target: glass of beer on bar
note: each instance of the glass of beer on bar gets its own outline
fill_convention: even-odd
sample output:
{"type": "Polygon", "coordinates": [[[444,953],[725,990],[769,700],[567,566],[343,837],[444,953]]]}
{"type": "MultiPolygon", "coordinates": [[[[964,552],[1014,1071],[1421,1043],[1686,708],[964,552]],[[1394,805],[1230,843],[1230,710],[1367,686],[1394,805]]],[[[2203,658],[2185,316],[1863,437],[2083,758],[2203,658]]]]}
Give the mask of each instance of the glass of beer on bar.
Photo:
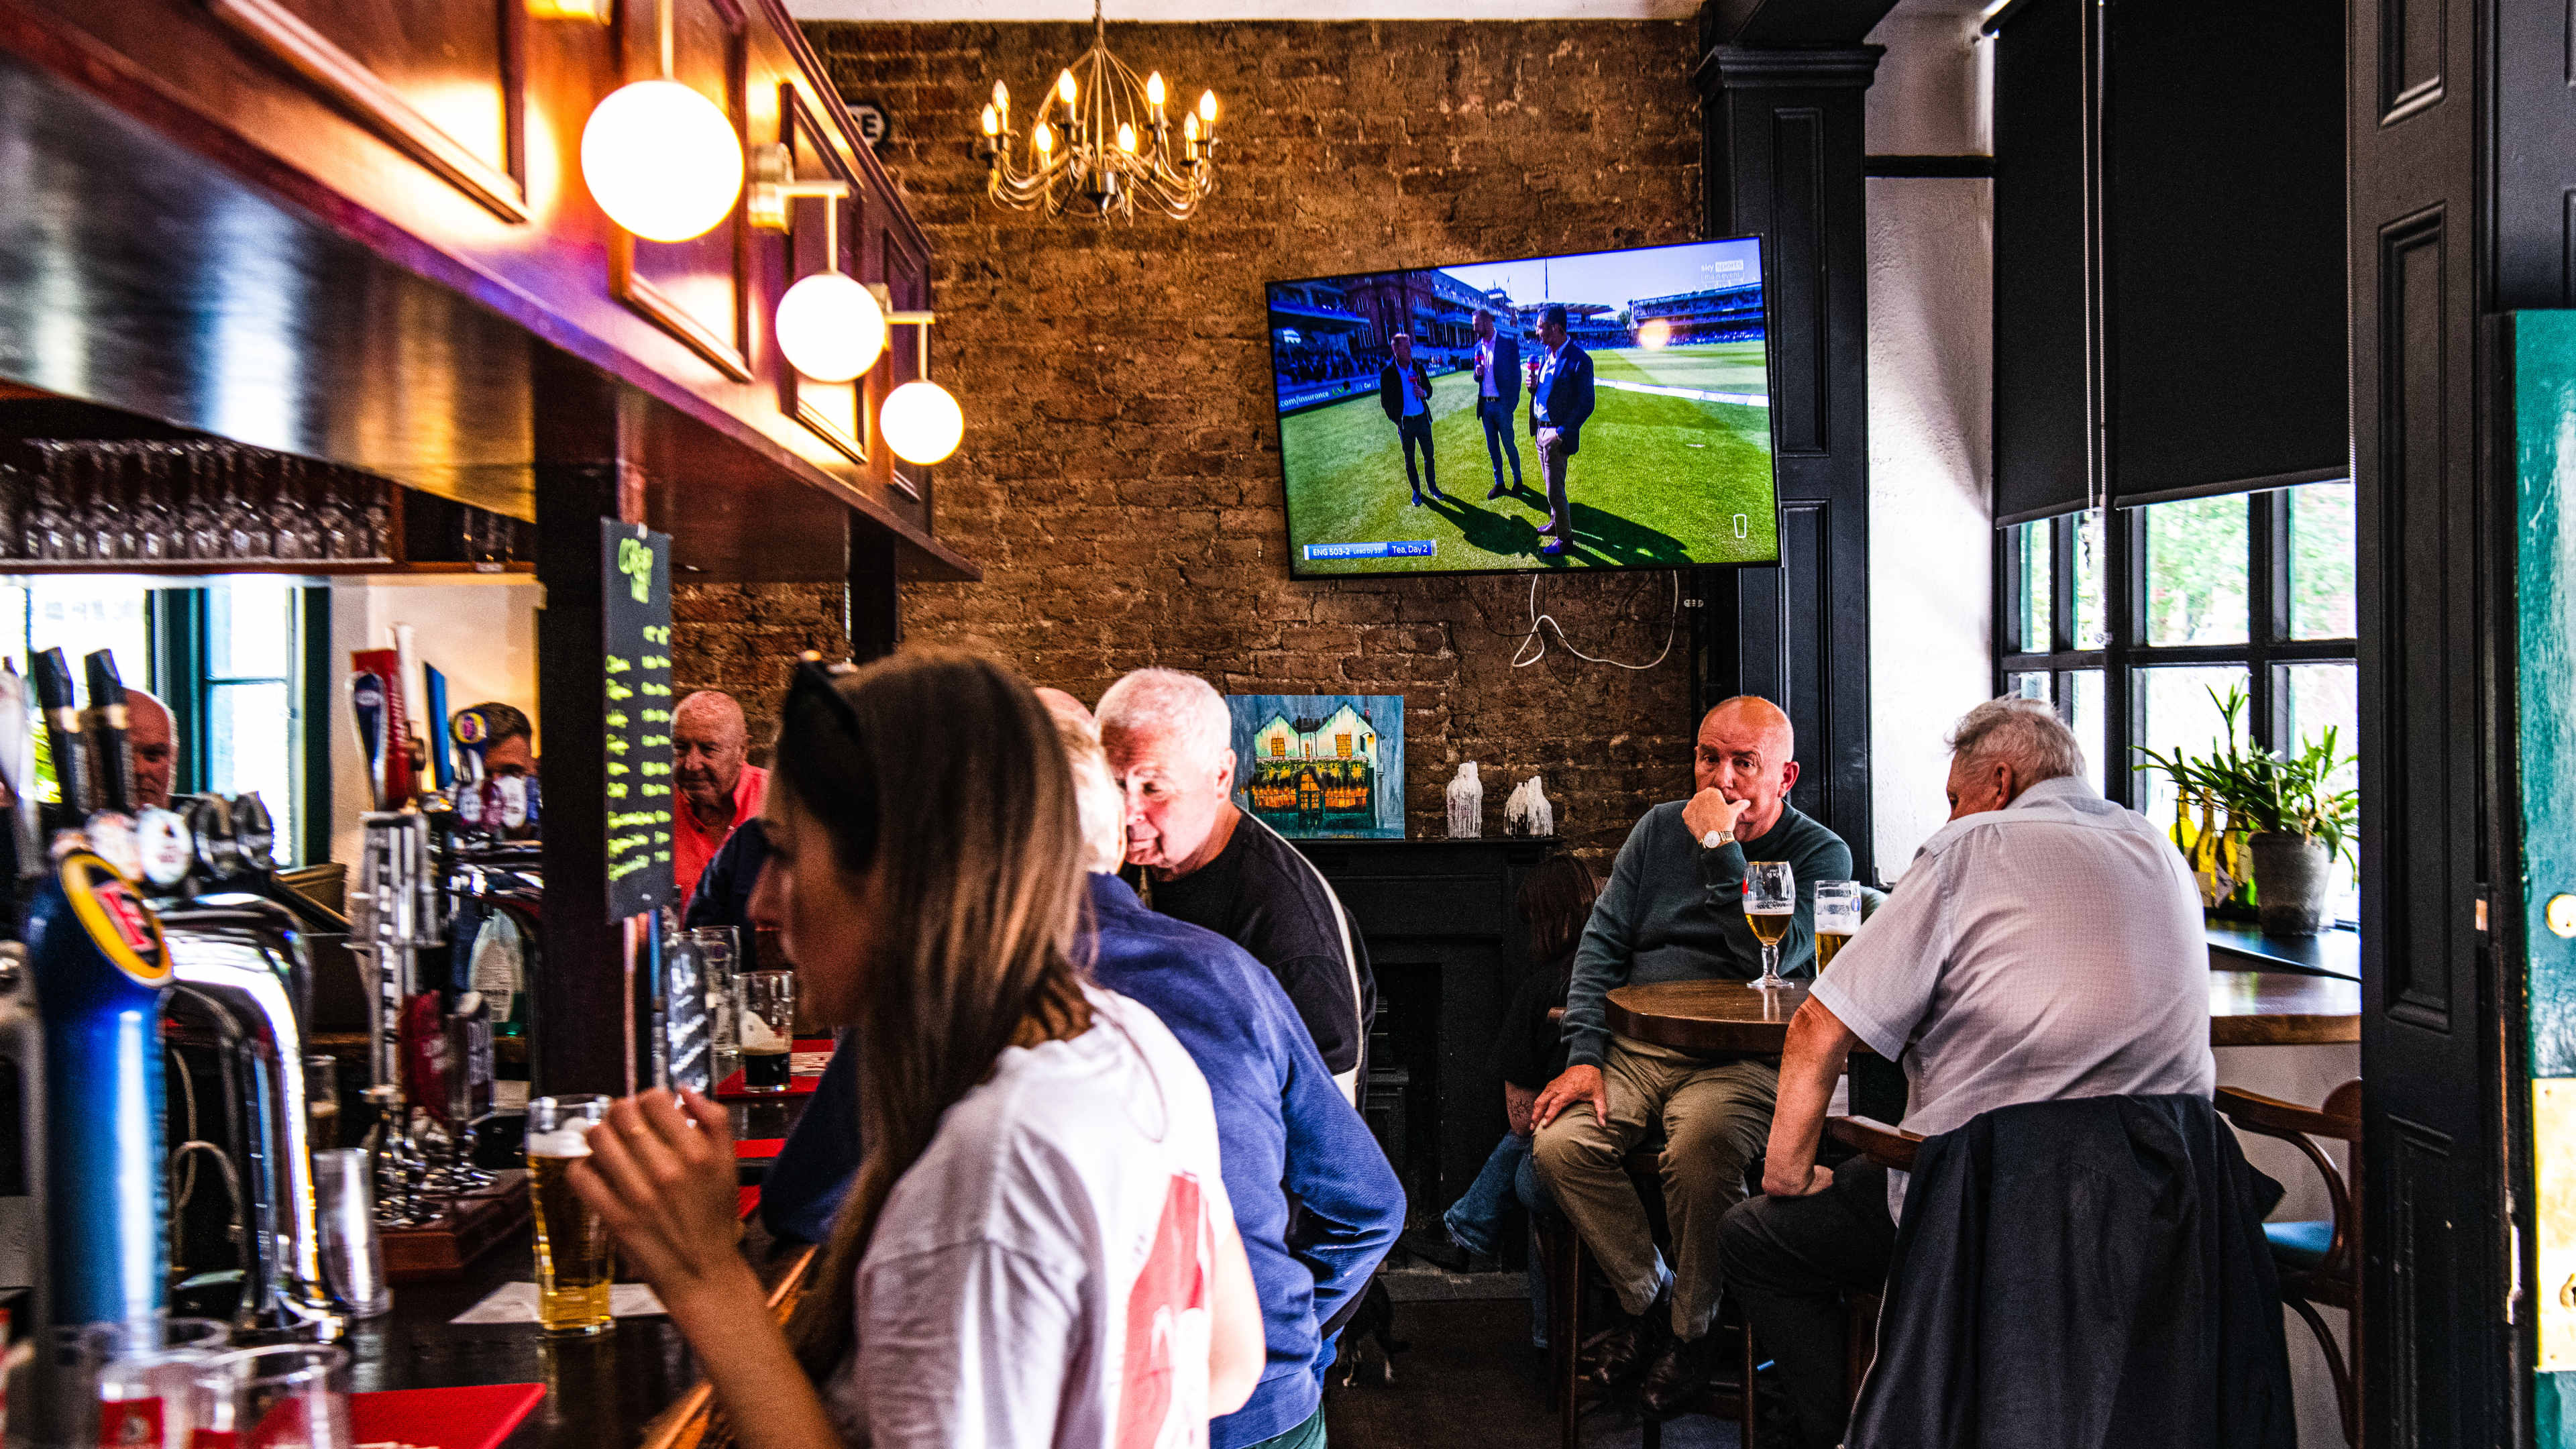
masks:
{"type": "Polygon", "coordinates": [[[1763,949],[1763,974],[1753,985],[1763,990],[1780,989],[1789,985],[1778,973],[1780,946],[1793,922],[1797,896],[1793,870],[1787,861],[1749,861],[1744,888],[1744,906],[1748,925],[1763,949]]]}
{"type": "Polygon", "coordinates": [[[765,1094],[784,1093],[789,1088],[794,1020],[794,975],[784,970],[751,970],[737,973],[738,1006],[737,1017],[744,1092],[765,1094]]]}
{"type": "Polygon", "coordinates": [[[605,1224],[579,1197],[568,1182],[571,1168],[590,1155],[586,1135],[602,1121],[612,1099],[598,1094],[535,1098],[529,1105],[526,1145],[534,1210],[536,1274],[539,1324],[550,1334],[595,1335],[611,1327],[610,1294],[614,1271],[605,1224]]]}
{"type": "Polygon", "coordinates": [[[1835,955],[1859,928],[1863,917],[1863,899],[1861,883],[1851,880],[1831,880],[1817,883],[1815,895],[1815,932],[1816,970],[1820,974],[1830,965],[1835,955]]]}

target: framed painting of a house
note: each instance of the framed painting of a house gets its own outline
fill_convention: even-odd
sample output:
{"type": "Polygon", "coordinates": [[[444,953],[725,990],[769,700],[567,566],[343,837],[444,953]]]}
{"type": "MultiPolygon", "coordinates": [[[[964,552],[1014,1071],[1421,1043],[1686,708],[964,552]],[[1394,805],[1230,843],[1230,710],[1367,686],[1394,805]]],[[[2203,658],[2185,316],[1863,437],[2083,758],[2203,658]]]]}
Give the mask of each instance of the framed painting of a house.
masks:
{"type": "Polygon", "coordinates": [[[1309,838],[1402,838],[1406,835],[1402,696],[1320,695],[1228,695],[1237,761],[1235,803],[1284,835],[1309,838]]]}

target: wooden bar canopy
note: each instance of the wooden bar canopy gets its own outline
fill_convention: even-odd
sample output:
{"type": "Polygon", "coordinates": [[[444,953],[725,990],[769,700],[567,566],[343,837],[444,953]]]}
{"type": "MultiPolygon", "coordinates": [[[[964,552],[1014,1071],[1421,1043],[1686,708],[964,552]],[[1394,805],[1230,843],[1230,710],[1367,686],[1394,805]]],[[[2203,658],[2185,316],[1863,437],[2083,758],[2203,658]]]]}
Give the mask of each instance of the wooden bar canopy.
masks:
{"type": "Polygon", "coordinates": [[[823,264],[822,205],[841,205],[842,270],[888,287],[898,308],[929,307],[930,249],[778,0],[673,0],[675,76],[721,104],[746,147],[787,144],[795,178],[846,182],[846,201],[800,200],[790,234],[753,229],[741,204],[706,236],[672,245],[634,239],[610,223],[585,188],[579,154],[584,123],[600,98],[659,69],[652,0],[605,0],[607,21],[532,18],[525,0],[460,5],[431,0],[0,0],[0,153],[12,157],[0,230],[0,379],[217,436],[366,469],[416,488],[530,520],[541,351],[572,357],[630,394],[626,457],[646,474],[648,521],[675,535],[683,576],[705,580],[845,581],[851,532],[833,520],[843,508],[891,539],[907,576],[972,578],[975,566],[934,539],[928,473],[897,462],[873,432],[876,403],[924,360],[908,336],[855,383],[829,387],[795,376],[770,338],[770,318],[785,287],[823,264]]]}

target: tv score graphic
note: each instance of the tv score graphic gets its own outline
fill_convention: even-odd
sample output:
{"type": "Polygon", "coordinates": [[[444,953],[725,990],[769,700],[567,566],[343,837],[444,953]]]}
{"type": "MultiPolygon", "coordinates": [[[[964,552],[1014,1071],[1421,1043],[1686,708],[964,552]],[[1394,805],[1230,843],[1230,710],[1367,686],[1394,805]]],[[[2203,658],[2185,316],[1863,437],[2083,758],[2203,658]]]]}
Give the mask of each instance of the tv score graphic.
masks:
{"type": "Polygon", "coordinates": [[[607,874],[609,915],[614,920],[677,904],[673,868],[673,791],[670,536],[605,517],[601,521],[607,874]]]}

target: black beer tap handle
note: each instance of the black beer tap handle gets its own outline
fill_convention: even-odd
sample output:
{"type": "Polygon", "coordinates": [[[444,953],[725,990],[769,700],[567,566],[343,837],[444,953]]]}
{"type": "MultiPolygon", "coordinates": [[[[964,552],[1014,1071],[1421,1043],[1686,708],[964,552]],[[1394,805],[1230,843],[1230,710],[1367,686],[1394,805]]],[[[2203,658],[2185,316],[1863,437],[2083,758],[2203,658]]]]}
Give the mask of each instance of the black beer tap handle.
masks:
{"type": "Polygon", "coordinates": [[[84,657],[90,703],[88,723],[99,793],[98,810],[129,814],[133,807],[133,773],[127,733],[128,695],[112,652],[103,648],[84,657]]]}
{"type": "Polygon", "coordinates": [[[92,808],[89,773],[77,694],[68,660],[59,647],[40,651],[31,661],[31,674],[47,733],[51,767],[60,792],[58,813],[52,823],[55,828],[72,828],[84,823],[92,808]]]}

